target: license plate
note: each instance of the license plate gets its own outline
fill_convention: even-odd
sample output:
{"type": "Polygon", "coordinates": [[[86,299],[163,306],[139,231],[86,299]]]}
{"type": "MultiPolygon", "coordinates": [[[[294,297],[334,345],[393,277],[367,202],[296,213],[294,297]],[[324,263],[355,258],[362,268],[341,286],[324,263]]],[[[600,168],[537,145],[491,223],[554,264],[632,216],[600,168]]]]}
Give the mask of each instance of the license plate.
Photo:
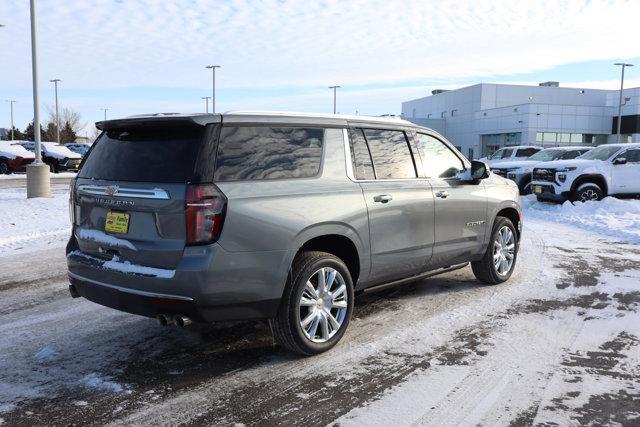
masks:
{"type": "Polygon", "coordinates": [[[105,231],[111,233],[126,234],[128,231],[130,214],[126,213],[109,211],[107,214],[105,220],[105,231]]]}
{"type": "Polygon", "coordinates": [[[534,187],[534,193],[538,194],[542,193],[542,187],[538,185],[537,185],[535,186],[534,187]]]}

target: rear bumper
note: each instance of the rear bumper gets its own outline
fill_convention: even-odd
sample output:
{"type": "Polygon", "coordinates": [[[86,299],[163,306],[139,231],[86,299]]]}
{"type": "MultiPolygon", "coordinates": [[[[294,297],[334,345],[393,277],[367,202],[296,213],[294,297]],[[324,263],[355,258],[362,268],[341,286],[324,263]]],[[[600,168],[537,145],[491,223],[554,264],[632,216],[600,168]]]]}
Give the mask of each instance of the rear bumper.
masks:
{"type": "Polygon", "coordinates": [[[121,311],[146,317],[155,318],[161,314],[170,316],[181,315],[186,316],[196,322],[207,323],[218,321],[258,319],[272,318],[277,310],[280,300],[268,300],[216,306],[208,306],[200,304],[194,298],[138,291],[84,278],[80,276],[70,273],[69,278],[70,283],[79,296],[98,304],[121,311]]]}
{"type": "Polygon", "coordinates": [[[182,259],[175,270],[159,270],[160,274],[135,274],[104,268],[105,261],[79,252],[73,237],[67,247],[67,258],[69,281],[79,295],[93,302],[122,311],[148,317],[156,317],[160,314],[171,315],[184,315],[197,322],[207,322],[233,320],[266,319],[275,317],[286,282],[287,269],[282,270],[286,252],[273,251],[256,253],[231,253],[224,251],[218,244],[186,249],[182,259]]]}

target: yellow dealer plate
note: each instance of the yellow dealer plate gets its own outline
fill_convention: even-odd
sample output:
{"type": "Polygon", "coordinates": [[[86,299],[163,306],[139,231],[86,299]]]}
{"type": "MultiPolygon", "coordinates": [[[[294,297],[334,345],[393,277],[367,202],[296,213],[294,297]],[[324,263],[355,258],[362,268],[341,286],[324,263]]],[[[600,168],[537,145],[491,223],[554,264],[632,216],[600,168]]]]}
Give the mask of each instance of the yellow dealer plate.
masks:
{"type": "Polygon", "coordinates": [[[538,185],[537,185],[535,186],[534,187],[534,193],[538,194],[542,193],[542,187],[538,185]]]}
{"type": "Polygon", "coordinates": [[[105,221],[105,231],[112,233],[126,234],[128,232],[130,213],[115,212],[111,211],[107,213],[105,221]]]}

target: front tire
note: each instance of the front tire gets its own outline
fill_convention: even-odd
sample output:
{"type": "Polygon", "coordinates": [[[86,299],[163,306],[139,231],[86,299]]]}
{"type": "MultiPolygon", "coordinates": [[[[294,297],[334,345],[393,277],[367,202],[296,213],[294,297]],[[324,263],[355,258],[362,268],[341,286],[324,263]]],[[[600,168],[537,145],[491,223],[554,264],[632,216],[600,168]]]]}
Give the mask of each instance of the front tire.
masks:
{"type": "Polygon", "coordinates": [[[604,193],[602,189],[597,184],[593,183],[586,183],[581,185],[572,193],[571,200],[573,202],[598,201],[604,199],[604,193]]]}
{"type": "Polygon", "coordinates": [[[338,343],[344,334],[351,318],[354,301],[353,283],[348,269],[342,260],[331,254],[317,251],[306,251],[298,255],[294,261],[290,275],[277,316],[271,323],[276,340],[289,351],[304,355],[313,355],[329,350],[338,343]]]}
{"type": "Polygon", "coordinates": [[[482,282],[491,285],[502,283],[508,280],[512,274],[515,267],[519,247],[518,240],[518,236],[514,225],[511,220],[505,217],[497,217],[493,226],[490,243],[482,259],[471,263],[473,272],[476,278],[482,282]]]}
{"type": "Polygon", "coordinates": [[[9,174],[10,172],[9,167],[6,161],[7,160],[0,160],[0,174],[9,174]]]}

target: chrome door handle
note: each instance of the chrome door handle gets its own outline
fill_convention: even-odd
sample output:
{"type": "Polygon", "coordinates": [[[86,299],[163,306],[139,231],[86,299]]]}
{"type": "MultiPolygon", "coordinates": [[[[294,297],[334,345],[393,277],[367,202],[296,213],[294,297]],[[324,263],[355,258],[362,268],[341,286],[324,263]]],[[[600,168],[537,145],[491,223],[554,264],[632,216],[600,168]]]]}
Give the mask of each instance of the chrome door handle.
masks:
{"type": "Polygon", "coordinates": [[[449,195],[450,194],[446,191],[442,190],[443,191],[438,191],[435,193],[435,197],[436,197],[444,199],[448,197],[449,195]]]}
{"type": "Polygon", "coordinates": [[[382,194],[384,195],[378,195],[373,197],[374,202],[382,203],[386,203],[392,200],[392,196],[390,195],[382,194]]]}

